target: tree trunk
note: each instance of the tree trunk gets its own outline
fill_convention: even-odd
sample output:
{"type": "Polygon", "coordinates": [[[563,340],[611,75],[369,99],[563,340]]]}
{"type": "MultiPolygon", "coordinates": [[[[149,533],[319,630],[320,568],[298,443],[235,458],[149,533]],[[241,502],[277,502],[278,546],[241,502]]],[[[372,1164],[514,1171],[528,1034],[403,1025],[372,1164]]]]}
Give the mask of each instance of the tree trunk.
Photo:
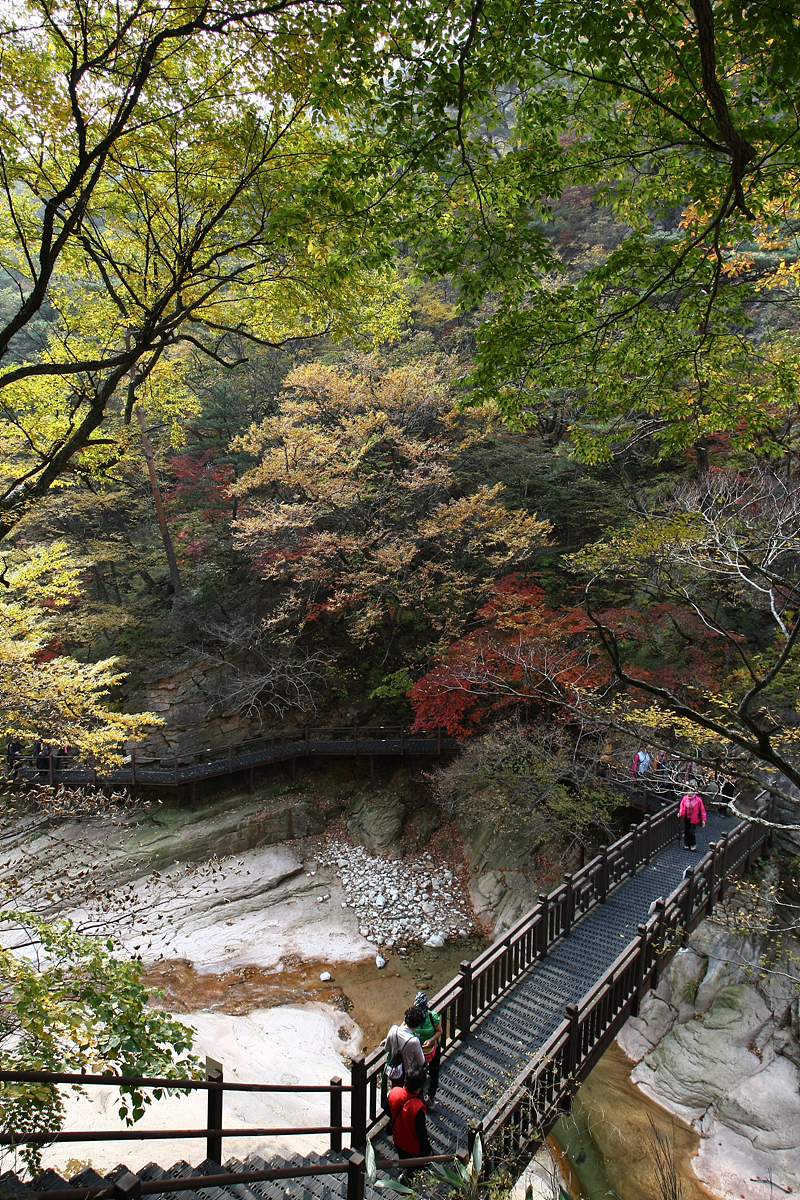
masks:
{"type": "Polygon", "coordinates": [[[167,558],[174,595],[181,596],[183,591],[177,562],[170,533],[167,524],[155,466],[152,446],[147,432],[145,415],[141,406],[137,405],[135,410],[141,433],[141,441],[144,455],[147,463],[156,513],[167,558]]]}
{"type": "Polygon", "coordinates": [[[709,459],[707,438],[703,435],[695,443],[696,464],[698,480],[703,480],[709,474],[709,459]]]}

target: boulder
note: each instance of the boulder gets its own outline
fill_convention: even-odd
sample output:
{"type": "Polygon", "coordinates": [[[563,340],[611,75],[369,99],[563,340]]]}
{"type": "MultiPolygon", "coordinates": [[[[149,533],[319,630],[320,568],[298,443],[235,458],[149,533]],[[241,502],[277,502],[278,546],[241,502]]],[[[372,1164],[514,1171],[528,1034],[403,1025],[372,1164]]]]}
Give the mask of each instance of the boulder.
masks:
{"type": "Polygon", "coordinates": [[[654,1049],[672,1028],[678,1017],[677,1010],[654,993],[648,993],[641,1002],[639,1015],[628,1020],[617,1036],[617,1041],[624,1053],[635,1062],[639,1062],[654,1049]]]}
{"type": "Polygon", "coordinates": [[[440,827],[441,823],[438,810],[434,804],[427,804],[410,813],[407,823],[407,827],[418,846],[427,845],[434,831],[440,827]]]}
{"type": "Polygon", "coordinates": [[[402,832],[406,809],[400,799],[393,791],[376,795],[357,795],[351,800],[347,810],[346,823],[348,834],[372,853],[386,855],[397,860],[403,856],[402,832]]]}
{"type": "Polygon", "coordinates": [[[740,1082],[756,1073],[762,1066],[755,1042],[771,1021],[771,1013],[754,987],[745,983],[722,989],[707,1012],[696,1019],[674,1025],[653,1051],[642,1060],[632,1073],[632,1078],[657,1099],[665,1098],[672,1109],[691,1122],[698,1123],[718,1098],[734,1091],[740,1082]]]}

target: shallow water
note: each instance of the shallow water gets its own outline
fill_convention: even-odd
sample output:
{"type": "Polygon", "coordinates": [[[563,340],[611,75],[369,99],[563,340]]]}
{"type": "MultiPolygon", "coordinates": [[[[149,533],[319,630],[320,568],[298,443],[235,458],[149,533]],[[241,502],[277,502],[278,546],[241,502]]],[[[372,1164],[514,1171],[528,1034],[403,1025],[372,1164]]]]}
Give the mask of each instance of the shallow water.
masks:
{"type": "Polygon", "coordinates": [[[665,1193],[661,1190],[654,1155],[655,1129],[669,1141],[677,1176],[683,1189],[683,1200],[717,1200],[695,1177],[691,1163],[699,1148],[699,1137],[690,1127],[645,1096],[630,1079],[634,1064],[614,1042],[576,1094],[572,1115],[561,1119],[552,1131],[554,1147],[562,1147],[566,1157],[564,1179],[575,1200],[658,1200],[665,1193]]]}
{"type": "Polygon", "coordinates": [[[420,988],[431,997],[457,973],[461,960],[475,958],[489,942],[481,936],[448,941],[442,950],[413,946],[406,953],[390,955],[385,968],[379,970],[372,959],[354,963],[304,962],[295,956],[287,956],[278,971],[246,966],[222,973],[203,972],[185,960],[162,961],[146,969],[145,980],[150,987],[164,993],[157,1006],[178,1014],[200,1010],[243,1015],[255,1010],[289,1003],[322,1002],[349,1013],[363,1031],[365,1052],[381,1042],[391,1024],[399,1020],[420,988]],[[325,971],[331,972],[331,980],[323,983],[318,976],[325,971]]]}

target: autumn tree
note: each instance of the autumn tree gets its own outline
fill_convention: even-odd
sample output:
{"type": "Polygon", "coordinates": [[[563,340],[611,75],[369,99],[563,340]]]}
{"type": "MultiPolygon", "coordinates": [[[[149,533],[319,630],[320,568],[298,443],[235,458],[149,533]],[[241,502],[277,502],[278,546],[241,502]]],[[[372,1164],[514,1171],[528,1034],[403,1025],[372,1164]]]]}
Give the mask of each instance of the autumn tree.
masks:
{"type": "Polygon", "coordinates": [[[472,226],[473,242],[457,263],[441,254],[456,276],[463,304],[489,298],[487,319],[480,328],[474,383],[478,396],[496,398],[518,423],[568,432],[574,450],[594,462],[647,440],[662,456],[690,450],[702,472],[707,468],[708,439],[721,432],[748,449],[775,448],[793,439],[796,424],[798,207],[798,31],[794,6],[695,1],[684,7],[660,3],[643,8],[617,3],[548,3],[485,4],[475,11],[475,50],[466,70],[495,76],[495,88],[484,96],[485,152],[469,147],[476,180],[485,183],[485,223],[472,226]],[[560,246],[556,225],[562,197],[582,192],[614,218],[614,235],[577,260],[560,246]],[[515,268],[514,250],[532,242],[531,221],[538,222],[540,241],[535,267],[515,268]],[[529,200],[528,220],[511,209],[520,193],[529,200]]]}
{"type": "Polygon", "coordinates": [[[435,771],[431,777],[434,793],[442,808],[469,829],[489,820],[497,834],[523,838],[528,855],[540,855],[549,872],[557,864],[562,870],[576,864],[576,850],[586,850],[611,833],[613,811],[619,807],[620,796],[596,770],[604,743],[593,731],[584,739],[560,720],[534,722],[524,726],[512,721],[500,721],[480,736],[472,738],[453,761],[435,771]]]}
{"type": "Polygon", "coordinates": [[[153,713],[121,713],[109,705],[109,697],[125,676],[115,658],[83,663],[65,652],[59,640],[60,617],[72,606],[81,589],[80,572],[61,543],[49,546],[9,552],[4,561],[0,599],[0,727],[5,734],[15,734],[30,742],[36,735],[66,743],[82,756],[92,756],[98,761],[119,761],[125,739],[139,737],[147,726],[160,722],[153,713]]]}
{"type": "Polygon", "coordinates": [[[351,371],[318,363],[299,368],[288,375],[278,415],[266,419],[241,439],[241,445],[261,460],[236,484],[236,494],[247,498],[247,513],[238,521],[239,540],[263,575],[281,583],[282,601],[270,619],[274,629],[303,629],[327,616],[341,620],[356,645],[378,644],[387,659],[402,624],[413,621],[435,635],[458,631],[492,577],[525,560],[546,539],[547,525],[522,511],[506,508],[500,486],[461,487],[457,479],[458,456],[493,420],[491,412],[466,418],[452,411],[446,376],[430,359],[387,370],[377,358],[366,358],[351,371]]]}
{"type": "Polygon", "coordinates": [[[592,572],[586,592],[588,613],[609,668],[634,707],[633,718],[665,739],[695,743],[699,759],[784,794],[789,785],[800,788],[796,686],[800,632],[798,558],[800,547],[800,482],[777,465],[761,462],[749,470],[715,470],[695,484],[680,484],[642,519],[576,555],[576,565],[592,572]],[[648,669],[646,646],[652,646],[654,624],[647,616],[655,605],[667,610],[677,653],[670,663],[663,655],[660,673],[648,669]],[[636,589],[640,619],[638,624],[621,621],[602,604],[603,588],[624,581],[636,589]]]}
{"type": "MultiPolygon", "coordinates": [[[[6,458],[0,482],[0,532],[6,534],[59,478],[102,472],[126,450],[125,432],[138,406],[176,419],[187,402],[185,367],[188,348],[228,367],[247,357],[247,345],[266,347],[299,338],[359,336],[366,324],[374,328],[393,294],[392,263],[398,237],[415,236],[431,264],[462,259],[487,218],[470,156],[483,142],[483,119],[471,100],[494,86],[477,39],[480,5],[401,5],[388,0],[355,9],[307,0],[279,0],[247,6],[207,1],[151,7],[139,0],[113,5],[101,0],[73,0],[57,9],[38,0],[3,15],[2,114],[0,121],[0,257],[5,277],[0,314],[0,387],[6,458]]],[[[526,241],[516,230],[516,258],[526,241]]]]}
{"type": "Polygon", "coordinates": [[[524,708],[535,717],[550,713],[628,746],[645,741],[789,798],[798,786],[796,677],[800,587],[797,576],[800,491],[796,480],[766,463],[747,471],[714,470],[697,483],[681,483],[652,502],[649,512],[571,558],[574,603],[550,611],[540,590],[513,579],[502,582],[480,613],[486,624],[443,649],[432,670],[416,682],[410,692],[419,724],[442,720],[456,734],[472,733],[508,710],[524,708]]]}
{"type": "Polygon", "coordinates": [[[367,44],[373,49],[392,10],[375,9],[374,20],[353,22],[345,11],[295,0],[249,7],[169,4],[154,9],[135,0],[123,6],[80,0],[59,9],[34,1],[3,16],[2,118],[0,125],[0,258],[6,280],[0,338],[0,381],[5,449],[0,506],[4,534],[63,474],[101,472],[125,450],[124,428],[138,404],[175,418],[189,401],[184,383],[186,347],[230,364],[228,338],[234,335],[264,346],[288,337],[352,333],[383,289],[382,263],[363,217],[348,217],[373,199],[366,175],[360,186],[344,167],[352,148],[340,118],[345,99],[356,109],[369,90],[360,65],[367,44]]]}
{"type": "Polygon", "coordinates": [[[566,708],[577,704],[582,693],[608,685],[611,676],[591,640],[592,622],[579,604],[556,607],[547,603],[543,589],[533,581],[513,574],[498,581],[476,615],[476,627],[441,649],[432,668],[415,682],[409,692],[418,728],[441,726],[454,736],[464,737],[481,732],[490,724],[517,709],[525,709],[529,717],[563,719],[566,708]]]}
{"type": "MultiPolygon", "coordinates": [[[[193,1030],[149,1005],[150,992],[142,981],[140,961],[117,957],[114,941],[80,934],[68,920],[50,924],[38,915],[9,908],[0,911],[6,945],[0,950],[0,976],[4,985],[0,1005],[0,1062],[5,1071],[53,1071],[77,1074],[106,1074],[180,1079],[197,1075],[201,1063],[192,1053],[193,1030]]],[[[56,1084],[0,1083],[0,1124],[4,1132],[18,1136],[45,1130],[57,1134],[65,1119],[65,1097],[56,1084]]],[[[130,1125],[143,1115],[147,1104],[164,1094],[164,1089],[147,1090],[126,1084],[119,1091],[119,1115],[130,1125]]],[[[42,1145],[32,1144],[16,1149],[33,1174],[41,1170],[42,1145]]]]}

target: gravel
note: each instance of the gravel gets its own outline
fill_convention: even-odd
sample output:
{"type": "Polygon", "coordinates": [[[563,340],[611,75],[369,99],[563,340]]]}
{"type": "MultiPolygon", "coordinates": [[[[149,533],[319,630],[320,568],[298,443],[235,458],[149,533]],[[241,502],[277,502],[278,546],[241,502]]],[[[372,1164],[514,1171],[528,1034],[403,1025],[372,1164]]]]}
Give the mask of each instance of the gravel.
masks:
{"type": "Polygon", "coordinates": [[[466,937],[475,930],[475,919],[468,896],[450,868],[436,861],[429,852],[414,859],[393,860],[370,854],[362,847],[334,840],[319,855],[313,867],[325,865],[334,870],[340,880],[345,896],[344,905],[353,909],[358,919],[361,936],[387,948],[425,942],[432,937],[466,937]]]}

